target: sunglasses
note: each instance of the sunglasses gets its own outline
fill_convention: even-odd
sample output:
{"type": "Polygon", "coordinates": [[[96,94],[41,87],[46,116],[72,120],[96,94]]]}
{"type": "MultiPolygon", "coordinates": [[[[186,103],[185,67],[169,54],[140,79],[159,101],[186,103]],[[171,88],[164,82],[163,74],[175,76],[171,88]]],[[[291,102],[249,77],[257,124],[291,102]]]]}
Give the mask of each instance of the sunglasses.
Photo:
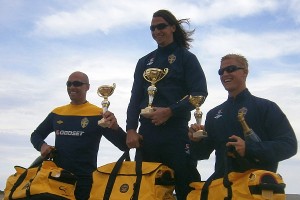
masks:
{"type": "Polygon", "coordinates": [[[83,85],[83,84],[87,84],[87,83],[79,81],[75,81],[71,82],[72,81],[67,81],[66,83],[67,87],[71,87],[73,85],[75,87],[79,87],[83,85]]]}
{"type": "Polygon", "coordinates": [[[151,24],[150,29],[152,32],[155,31],[156,27],[158,30],[163,30],[164,29],[168,26],[170,25],[163,23],[161,23],[156,25],[152,25],[151,24]]]}
{"type": "Polygon", "coordinates": [[[244,69],[244,68],[233,65],[232,65],[222,68],[219,69],[218,72],[219,75],[223,75],[226,70],[227,73],[231,73],[236,71],[240,69],[244,69]]]}

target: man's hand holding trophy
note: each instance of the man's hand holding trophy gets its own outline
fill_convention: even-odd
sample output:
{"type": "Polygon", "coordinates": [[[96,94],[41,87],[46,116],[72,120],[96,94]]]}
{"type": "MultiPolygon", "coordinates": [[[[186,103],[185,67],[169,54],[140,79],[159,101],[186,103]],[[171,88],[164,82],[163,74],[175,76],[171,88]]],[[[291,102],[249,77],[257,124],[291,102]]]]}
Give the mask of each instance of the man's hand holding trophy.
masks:
{"type": "Polygon", "coordinates": [[[154,111],[152,107],[153,100],[156,92],[157,92],[157,89],[155,85],[156,83],[165,77],[168,72],[168,68],[162,69],[164,70],[157,68],[148,68],[148,69],[144,71],[143,76],[145,80],[151,83],[151,85],[147,88],[149,98],[148,105],[146,108],[142,109],[140,115],[144,117],[149,118],[152,112],[154,111]]]}
{"type": "MultiPolygon", "coordinates": [[[[190,95],[189,97],[189,101],[196,109],[194,113],[194,116],[196,120],[196,124],[199,125],[201,125],[202,117],[203,114],[201,110],[200,112],[200,106],[204,103],[205,99],[205,96],[194,96],[190,95]]],[[[204,130],[199,130],[195,132],[193,132],[193,138],[197,139],[201,139],[202,138],[207,137],[207,132],[204,130]]]]}
{"type": "MultiPolygon", "coordinates": [[[[103,115],[107,110],[108,112],[108,107],[110,106],[110,102],[108,101],[108,97],[112,95],[115,89],[116,85],[114,82],[112,86],[108,85],[103,85],[99,87],[98,88],[97,93],[99,96],[104,98],[104,99],[101,103],[103,111],[103,115]]],[[[98,125],[104,128],[105,128],[110,126],[110,122],[105,120],[103,117],[102,119],[98,121],[98,125]]]]}

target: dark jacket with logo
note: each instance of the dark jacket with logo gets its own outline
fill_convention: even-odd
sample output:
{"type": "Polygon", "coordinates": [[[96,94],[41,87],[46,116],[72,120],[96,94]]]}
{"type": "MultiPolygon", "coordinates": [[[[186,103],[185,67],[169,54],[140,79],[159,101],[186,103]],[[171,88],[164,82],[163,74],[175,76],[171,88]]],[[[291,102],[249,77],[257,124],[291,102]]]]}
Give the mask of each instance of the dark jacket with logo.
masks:
{"type": "MultiPolygon", "coordinates": [[[[149,68],[158,68],[163,69],[168,68],[168,72],[164,78],[155,84],[157,88],[152,105],[156,107],[170,107],[173,113],[173,115],[167,124],[171,124],[174,129],[177,127],[186,127],[190,118],[190,110],[196,109],[189,102],[187,95],[200,95],[207,96],[207,88],[205,75],[196,56],[184,48],[180,47],[174,42],[166,47],[159,47],[154,51],[139,59],[134,74],[134,81],[131,92],[131,97],[127,112],[127,123],[126,130],[132,129],[136,130],[138,126],[141,109],[147,107],[149,101],[147,89],[151,85],[150,82],[146,81],[143,76],[144,71],[149,68]]],[[[152,128],[153,125],[149,119],[141,117],[140,119],[142,130],[144,125],[145,126],[152,128]]],[[[141,135],[145,133],[145,131],[140,131],[141,135]]],[[[174,136],[175,133],[171,134],[174,136]]]]}
{"type": "Polygon", "coordinates": [[[31,135],[31,141],[34,147],[39,151],[45,139],[51,132],[55,132],[55,141],[56,155],[54,160],[57,165],[79,176],[91,176],[91,174],[97,167],[97,158],[99,147],[99,145],[102,135],[110,141],[121,150],[127,150],[126,141],[126,133],[121,128],[117,131],[107,128],[101,128],[97,123],[101,118],[100,114],[102,113],[102,109],[88,102],[81,105],[74,105],[70,104],[59,107],[53,110],[31,135]]]}
{"type": "MultiPolygon", "coordinates": [[[[276,172],[278,166],[278,162],[287,159],[296,154],[297,150],[297,142],[295,134],[287,118],[278,106],[278,105],[269,100],[253,96],[247,88],[234,99],[229,97],[225,102],[209,111],[206,118],[205,127],[208,134],[208,137],[199,142],[192,142],[192,155],[196,158],[200,160],[209,158],[210,154],[215,150],[216,159],[215,168],[216,177],[222,177],[225,168],[224,163],[225,145],[231,135],[236,135],[242,138],[244,138],[242,127],[237,117],[239,108],[246,108],[247,112],[245,116],[245,120],[248,125],[260,138],[263,142],[256,142],[246,141],[246,147],[245,158],[248,163],[250,168],[268,170],[276,172]]],[[[231,157],[228,168],[232,171],[243,171],[243,168],[238,160],[231,157]]]]}

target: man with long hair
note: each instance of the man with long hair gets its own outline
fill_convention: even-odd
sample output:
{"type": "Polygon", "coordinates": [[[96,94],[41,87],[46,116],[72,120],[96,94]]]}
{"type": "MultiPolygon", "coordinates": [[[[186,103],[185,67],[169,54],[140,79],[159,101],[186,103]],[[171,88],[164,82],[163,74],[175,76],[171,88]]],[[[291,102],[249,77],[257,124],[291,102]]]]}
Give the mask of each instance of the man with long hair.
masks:
{"type": "Polygon", "coordinates": [[[127,144],[129,148],[141,148],[144,161],[153,162],[160,162],[167,165],[175,171],[175,185],[176,195],[178,200],[184,200],[189,191],[189,182],[201,179],[196,167],[196,163],[190,158],[189,149],[190,142],[187,134],[188,128],[188,123],[191,117],[190,112],[195,108],[189,103],[188,95],[198,95],[207,96],[207,88],[205,75],[198,60],[195,55],[188,50],[192,40],[191,36],[194,31],[185,31],[182,25],[184,23],[189,24],[189,20],[185,19],[177,20],[175,16],[170,12],[166,10],[159,10],[153,14],[150,29],[153,38],[159,46],[153,51],[139,59],[135,70],[130,102],[128,106],[127,115],[127,144]],[[153,111],[146,116],[140,116],[141,109],[147,107],[148,103],[148,93],[147,89],[151,84],[143,78],[143,73],[150,68],[168,69],[168,73],[161,80],[156,83],[157,91],[154,97],[152,107],[153,111]],[[138,130],[139,122],[140,126],[138,130]]]}

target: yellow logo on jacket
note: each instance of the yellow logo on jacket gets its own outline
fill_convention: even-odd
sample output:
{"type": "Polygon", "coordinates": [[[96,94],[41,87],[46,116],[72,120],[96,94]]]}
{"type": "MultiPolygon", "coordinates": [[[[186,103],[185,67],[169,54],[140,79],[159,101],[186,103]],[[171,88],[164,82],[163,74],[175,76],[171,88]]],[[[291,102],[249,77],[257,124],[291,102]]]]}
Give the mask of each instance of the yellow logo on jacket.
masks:
{"type": "Polygon", "coordinates": [[[177,57],[173,54],[172,54],[168,56],[168,61],[171,65],[174,61],[175,63],[176,58],[177,57]]]}
{"type": "Polygon", "coordinates": [[[89,121],[87,117],[84,117],[81,121],[81,127],[83,128],[87,127],[87,126],[89,123],[89,121]]]}

